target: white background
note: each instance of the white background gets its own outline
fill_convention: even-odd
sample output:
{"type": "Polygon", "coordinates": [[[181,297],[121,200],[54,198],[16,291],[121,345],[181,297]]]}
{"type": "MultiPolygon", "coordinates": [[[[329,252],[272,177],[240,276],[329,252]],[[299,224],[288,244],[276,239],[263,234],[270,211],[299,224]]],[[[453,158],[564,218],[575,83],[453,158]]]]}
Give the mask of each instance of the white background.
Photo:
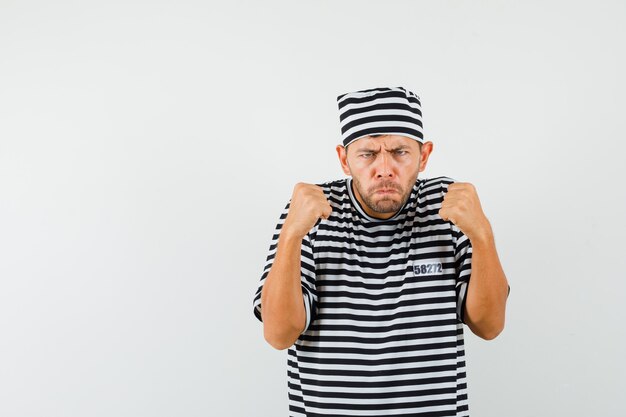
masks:
{"type": "Polygon", "coordinates": [[[625,174],[626,8],[625,2],[473,1],[318,1],[312,2],[108,1],[90,2],[0,1],[0,416],[287,416],[286,351],[276,351],[263,340],[261,323],[253,316],[252,303],[276,222],[297,181],[316,183],[344,177],[334,147],[341,141],[335,96],[349,91],[384,86],[405,86],[422,97],[425,137],[435,143],[424,177],[444,175],[474,184],[495,233],[499,255],[511,287],[505,331],[494,341],[480,340],[466,328],[470,413],[475,417],[625,416],[624,297],[625,174]]]}

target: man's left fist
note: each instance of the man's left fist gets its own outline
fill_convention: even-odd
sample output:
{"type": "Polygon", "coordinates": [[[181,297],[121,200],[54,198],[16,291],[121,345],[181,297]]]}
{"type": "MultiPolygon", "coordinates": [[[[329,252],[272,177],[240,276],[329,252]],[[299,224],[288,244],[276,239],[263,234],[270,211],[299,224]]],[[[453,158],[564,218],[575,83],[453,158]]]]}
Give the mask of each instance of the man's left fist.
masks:
{"type": "Polygon", "coordinates": [[[445,195],[440,209],[438,213],[444,220],[453,222],[471,241],[474,238],[487,237],[491,232],[491,228],[488,220],[483,212],[475,187],[471,183],[465,182],[455,182],[448,185],[448,189],[445,195]]]}

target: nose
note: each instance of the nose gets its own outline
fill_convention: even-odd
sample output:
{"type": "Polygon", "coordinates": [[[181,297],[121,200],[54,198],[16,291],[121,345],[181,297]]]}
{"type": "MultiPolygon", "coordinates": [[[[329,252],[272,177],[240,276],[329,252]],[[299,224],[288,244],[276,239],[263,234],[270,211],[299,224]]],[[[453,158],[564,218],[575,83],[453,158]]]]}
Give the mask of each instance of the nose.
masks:
{"type": "Polygon", "coordinates": [[[385,152],[381,152],[381,153],[376,169],[377,177],[392,177],[392,163],[393,162],[389,161],[390,156],[385,152]]]}

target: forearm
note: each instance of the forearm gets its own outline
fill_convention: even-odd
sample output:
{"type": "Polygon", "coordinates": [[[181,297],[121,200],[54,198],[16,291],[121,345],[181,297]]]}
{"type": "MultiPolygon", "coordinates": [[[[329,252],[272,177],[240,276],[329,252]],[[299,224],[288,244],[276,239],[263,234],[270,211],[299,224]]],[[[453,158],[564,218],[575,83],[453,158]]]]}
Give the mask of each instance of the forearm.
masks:
{"type": "Polygon", "coordinates": [[[466,295],[465,321],[473,332],[484,339],[493,339],[504,329],[506,300],[508,296],[508,283],[498,257],[493,234],[489,227],[486,232],[480,236],[470,239],[472,246],[472,270],[466,295]]]}
{"type": "Polygon", "coordinates": [[[279,237],[274,261],[262,288],[261,301],[261,311],[264,327],[264,337],[275,349],[283,349],[292,345],[303,330],[305,323],[305,310],[301,282],[301,253],[302,237],[295,236],[283,230],[279,237]]]}

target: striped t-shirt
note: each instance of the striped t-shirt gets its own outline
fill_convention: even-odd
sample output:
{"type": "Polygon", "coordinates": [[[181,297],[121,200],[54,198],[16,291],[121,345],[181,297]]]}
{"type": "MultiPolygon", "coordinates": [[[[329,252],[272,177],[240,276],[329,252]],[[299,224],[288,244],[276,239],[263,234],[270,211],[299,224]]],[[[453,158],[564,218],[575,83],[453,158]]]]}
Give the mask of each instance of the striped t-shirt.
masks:
{"type": "MultiPolygon", "coordinates": [[[[392,217],[386,220],[369,217],[355,197],[350,177],[319,184],[333,209],[328,219],[320,219],[304,238],[301,247],[301,280],[306,316],[305,329],[294,344],[288,348],[287,369],[289,416],[469,416],[463,334],[463,312],[468,281],[470,277],[472,248],[469,240],[453,222],[443,220],[438,214],[447,186],[456,180],[442,176],[428,179],[417,178],[407,203],[392,217]]],[[[281,227],[288,213],[290,199],[281,215],[273,237],[260,283],[253,300],[255,316],[261,321],[261,289],[274,260],[281,227]]]]}

